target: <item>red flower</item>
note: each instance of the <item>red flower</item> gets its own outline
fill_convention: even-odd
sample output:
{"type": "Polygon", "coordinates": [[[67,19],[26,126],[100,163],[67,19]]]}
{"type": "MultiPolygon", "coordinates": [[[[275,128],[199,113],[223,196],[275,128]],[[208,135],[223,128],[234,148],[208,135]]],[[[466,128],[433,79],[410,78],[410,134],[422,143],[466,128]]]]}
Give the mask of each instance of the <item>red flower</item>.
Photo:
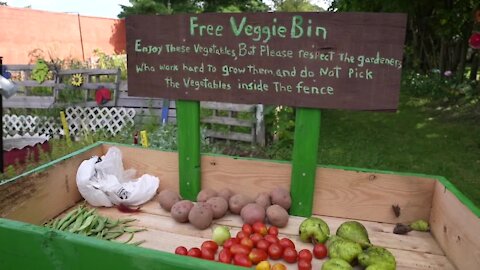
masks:
{"type": "Polygon", "coordinates": [[[471,48],[476,49],[480,49],[480,33],[473,33],[470,38],[469,40],[469,44],[471,48]]]}

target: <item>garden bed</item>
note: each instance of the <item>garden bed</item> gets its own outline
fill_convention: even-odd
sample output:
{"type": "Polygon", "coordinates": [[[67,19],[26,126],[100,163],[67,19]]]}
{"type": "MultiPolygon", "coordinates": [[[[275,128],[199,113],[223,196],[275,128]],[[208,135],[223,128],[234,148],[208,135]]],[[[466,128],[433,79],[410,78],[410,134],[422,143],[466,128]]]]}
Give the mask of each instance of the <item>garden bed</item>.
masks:
{"type": "MultiPolygon", "coordinates": [[[[372,243],[388,248],[396,257],[398,269],[475,269],[480,263],[480,225],[477,208],[472,204],[447,181],[440,177],[383,172],[351,168],[317,167],[312,213],[327,221],[333,233],[344,220],[359,220],[368,230],[372,243]],[[407,235],[398,235],[391,233],[396,222],[407,223],[420,218],[430,220],[432,233],[411,232],[407,235]],[[399,205],[401,210],[400,216],[396,218],[391,205],[399,205]]],[[[14,221],[15,220],[40,225],[73,207],[82,201],[75,184],[76,169],[82,161],[94,155],[103,155],[111,145],[104,143],[98,143],[36,170],[6,182],[0,185],[0,216],[7,219],[0,219],[0,239],[11,240],[12,245],[0,247],[2,254],[11,255],[2,262],[7,268],[43,266],[51,269],[76,265],[98,267],[102,265],[142,269],[160,264],[166,269],[227,269],[225,265],[183,257],[172,254],[176,246],[183,245],[189,247],[198,246],[206,239],[211,238],[211,229],[199,230],[188,224],[176,224],[155,200],[143,205],[140,213],[122,213],[114,208],[100,208],[99,213],[112,217],[133,216],[138,219],[135,225],[149,229],[135,235],[135,240],[147,240],[140,248],[52,230],[14,221]],[[23,260],[24,255],[35,260],[23,260]],[[28,252],[23,248],[30,245],[28,252]],[[159,252],[152,249],[169,252],[159,252]]],[[[290,163],[242,159],[225,156],[202,155],[202,188],[219,189],[226,186],[238,193],[250,194],[269,190],[274,186],[289,187],[291,168],[290,163]]],[[[117,145],[122,150],[125,168],[135,167],[140,173],[154,174],[160,178],[160,189],[179,189],[178,156],[176,152],[167,152],[117,145]]],[[[296,236],[302,217],[291,217],[288,226],[280,230],[280,234],[285,235],[296,241],[297,249],[310,246],[299,242],[296,236]]],[[[215,223],[231,226],[234,234],[240,229],[241,221],[238,216],[226,216],[215,223]]],[[[316,260],[314,266],[315,270],[325,260],[316,260]]]]}

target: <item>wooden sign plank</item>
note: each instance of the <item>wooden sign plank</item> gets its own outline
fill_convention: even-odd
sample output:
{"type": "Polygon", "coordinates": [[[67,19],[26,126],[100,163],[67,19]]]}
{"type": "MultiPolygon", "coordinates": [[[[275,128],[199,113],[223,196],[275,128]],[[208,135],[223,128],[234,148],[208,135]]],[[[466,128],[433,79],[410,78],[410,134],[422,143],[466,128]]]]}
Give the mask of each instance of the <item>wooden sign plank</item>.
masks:
{"type": "Polygon", "coordinates": [[[128,17],[126,21],[129,83],[129,95],[177,99],[214,101],[236,103],[251,103],[277,104],[301,107],[324,108],[340,108],[358,110],[393,110],[397,108],[399,92],[406,21],[406,14],[366,13],[265,13],[239,14],[191,14],[160,16],[150,16],[140,15],[128,17]]]}

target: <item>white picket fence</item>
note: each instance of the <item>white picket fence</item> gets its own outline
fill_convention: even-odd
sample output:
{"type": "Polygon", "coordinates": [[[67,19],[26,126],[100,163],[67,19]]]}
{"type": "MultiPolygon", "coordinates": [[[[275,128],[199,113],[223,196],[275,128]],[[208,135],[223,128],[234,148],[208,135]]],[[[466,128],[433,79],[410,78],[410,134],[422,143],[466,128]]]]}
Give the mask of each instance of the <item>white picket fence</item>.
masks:
{"type": "MultiPolygon", "coordinates": [[[[119,133],[121,129],[129,125],[134,125],[135,109],[116,107],[94,107],[90,108],[78,107],[67,107],[65,111],[66,119],[69,126],[69,130],[71,135],[78,137],[84,129],[90,132],[95,132],[99,130],[103,130],[113,136],[119,133]]],[[[5,114],[3,117],[3,131],[4,137],[17,135],[34,134],[42,134],[52,138],[58,138],[64,135],[64,131],[59,117],[47,117],[27,115],[17,115],[5,114]]]]}

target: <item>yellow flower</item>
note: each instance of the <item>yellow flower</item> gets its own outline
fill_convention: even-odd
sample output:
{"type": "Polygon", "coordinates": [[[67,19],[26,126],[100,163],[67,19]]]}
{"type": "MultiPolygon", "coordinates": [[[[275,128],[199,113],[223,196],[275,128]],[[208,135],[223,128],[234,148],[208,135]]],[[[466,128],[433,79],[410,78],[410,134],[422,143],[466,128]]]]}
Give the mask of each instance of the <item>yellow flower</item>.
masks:
{"type": "Polygon", "coordinates": [[[83,83],[83,76],[80,74],[74,74],[71,79],[71,83],[73,86],[80,87],[83,83]]]}

